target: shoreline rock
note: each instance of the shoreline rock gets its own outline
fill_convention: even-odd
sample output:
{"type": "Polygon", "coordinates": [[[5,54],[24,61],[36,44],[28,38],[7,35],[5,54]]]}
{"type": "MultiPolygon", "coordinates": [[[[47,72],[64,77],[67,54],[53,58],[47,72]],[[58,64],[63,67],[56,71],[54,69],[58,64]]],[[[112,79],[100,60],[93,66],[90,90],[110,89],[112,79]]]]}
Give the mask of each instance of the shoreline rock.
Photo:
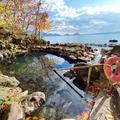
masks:
{"type": "Polygon", "coordinates": [[[69,62],[72,63],[82,62],[86,62],[91,60],[95,58],[96,54],[94,50],[90,47],[88,47],[84,45],[78,45],[68,44],[70,45],[62,44],[55,45],[51,44],[53,45],[48,45],[36,46],[33,48],[29,48],[25,50],[19,50],[13,51],[5,49],[7,50],[1,50],[0,55],[0,61],[1,63],[7,60],[10,61],[11,59],[15,59],[18,56],[25,55],[27,53],[35,52],[40,53],[38,52],[44,53],[42,52],[55,55],[63,58],[69,62]]]}
{"type": "Polygon", "coordinates": [[[17,57],[22,55],[26,55],[24,54],[28,53],[28,50],[20,50],[16,51],[6,50],[2,50],[4,51],[0,51],[0,63],[3,63],[7,61],[8,62],[12,61],[13,60],[17,57]]]}
{"type": "Polygon", "coordinates": [[[102,49],[101,54],[102,52],[102,56],[100,60],[100,63],[104,63],[104,60],[109,57],[114,56],[120,57],[120,45],[117,45],[115,46],[111,49],[110,50],[102,49]]]}
{"type": "Polygon", "coordinates": [[[95,58],[96,54],[92,48],[90,47],[88,47],[84,45],[79,44],[81,45],[70,44],[66,45],[67,44],[52,44],[48,46],[36,46],[35,48],[31,48],[31,50],[29,51],[34,52],[43,52],[55,55],[61,57],[62,57],[66,60],[71,63],[84,62],[90,61],[91,60],[95,58]]]}
{"type": "Polygon", "coordinates": [[[45,94],[42,92],[33,92],[32,94],[28,95],[28,91],[26,90],[27,91],[22,91],[22,90],[19,86],[18,88],[19,82],[15,77],[10,77],[0,74],[0,92],[1,90],[0,95],[0,116],[1,120],[18,120],[22,118],[23,119],[25,113],[28,114],[29,114],[36,110],[42,105],[44,104],[45,100],[45,94]]]}

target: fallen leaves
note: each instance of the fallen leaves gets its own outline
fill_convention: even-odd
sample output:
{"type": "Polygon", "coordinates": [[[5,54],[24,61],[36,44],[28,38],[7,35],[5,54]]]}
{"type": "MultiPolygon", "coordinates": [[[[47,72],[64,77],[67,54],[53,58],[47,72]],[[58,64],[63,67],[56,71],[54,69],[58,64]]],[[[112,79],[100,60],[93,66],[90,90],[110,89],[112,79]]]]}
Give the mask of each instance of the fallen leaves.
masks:
{"type": "Polygon", "coordinates": [[[33,117],[28,117],[24,120],[46,120],[43,118],[39,118],[35,116],[33,117]]]}
{"type": "Polygon", "coordinates": [[[89,113],[87,112],[82,112],[81,114],[77,116],[76,120],[88,120],[89,116],[89,113]]]}

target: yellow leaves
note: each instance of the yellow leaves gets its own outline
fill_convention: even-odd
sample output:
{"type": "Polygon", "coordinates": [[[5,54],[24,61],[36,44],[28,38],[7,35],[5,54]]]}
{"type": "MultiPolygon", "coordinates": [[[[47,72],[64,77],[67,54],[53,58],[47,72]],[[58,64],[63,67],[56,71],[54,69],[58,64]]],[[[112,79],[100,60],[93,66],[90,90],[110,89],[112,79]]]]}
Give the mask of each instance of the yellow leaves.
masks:
{"type": "Polygon", "coordinates": [[[1,2],[0,5],[0,13],[2,13],[6,10],[5,9],[2,4],[1,2]]]}
{"type": "Polygon", "coordinates": [[[5,19],[4,21],[3,19],[0,23],[0,26],[4,26],[6,23],[5,19]]]}
{"type": "Polygon", "coordinates": [[[8,16],[5,17],[7,18],[4,18],[0,17],[0,26],[9,25],[13,25],[14,23],[12,19],[8,16]]]}
{"type": "Polygon", "coordinates": [[[0,6],[0,12],[1,14],[4,10],[4,8],[0,6]]]}
{"type": "Polygon", "coordinates": [[[11,14],[8,8],[9,7],[7,7],[0,2],[0,26],[3,26],[1,27],[5,26],[9,26],[11,30],[11,27],[15,24],[12,18],[11,19],[11,14]]]}

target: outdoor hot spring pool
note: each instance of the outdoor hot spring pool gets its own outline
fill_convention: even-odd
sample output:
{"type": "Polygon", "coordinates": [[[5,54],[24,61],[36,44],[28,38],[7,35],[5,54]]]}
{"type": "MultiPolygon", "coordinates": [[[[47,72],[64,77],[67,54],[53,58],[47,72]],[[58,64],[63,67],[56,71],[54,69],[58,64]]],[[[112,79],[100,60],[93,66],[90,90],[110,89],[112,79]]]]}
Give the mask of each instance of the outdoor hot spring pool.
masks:
{"type": "MultiPolygon", "coordinates": [[[[6,65],[1,65],[0,70],[1,70],[3,74],[10,76],[15,76],[20,82],[20,87],[24,90],[28,90],[30,94],[31,93],[35,91],[40,91],[44,92],[46,96],[46,100],[45,104],[32,114],[37,116],[40,118],[45,118],[45,120],[60,120],[64,118],[74,118],[74,117],[82,112],[86,111],[90,111],[90,109],[87,105],[87,99],[88,101],[91,99],[89,95],[82,91],[77,89],[72,83],[72,80],[70,80],[67,78],[65,78],[72,86],[80,92],[84,97],[82,98],[72,89],[56,74],[50,69],[49,70],[49,66],[51,66],[57,69],[60,68],[64,68],[72,66],[72,64],[70,64],[62,58],[53,55],[47,54],[32,54],[28,55],[25,55],[21,57],[18,57],[13,63],[6,65]]],[[[62,77],[65,71],[59,71],[59,73],[62,77]]]]}

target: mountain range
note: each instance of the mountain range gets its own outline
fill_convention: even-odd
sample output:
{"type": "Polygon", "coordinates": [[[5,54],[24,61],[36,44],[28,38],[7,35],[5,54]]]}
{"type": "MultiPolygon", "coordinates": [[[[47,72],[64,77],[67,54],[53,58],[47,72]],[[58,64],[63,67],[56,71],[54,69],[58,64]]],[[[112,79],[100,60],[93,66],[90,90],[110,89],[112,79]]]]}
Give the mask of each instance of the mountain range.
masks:
{"type": "Polygon", "coordinates": [[[64,34],[52,33],[47,33],[43,32],[42,35],[43,36],[69,36],[82,35],[94,35],[107,34],[116,34],[120,33],[120,31],[115,31],[117,32],[111,32],[97,33],[83,33],[85,34],[81,33],[83,34],[79,33],[71,33],[73,34],[69,33],[64,34]]]}

